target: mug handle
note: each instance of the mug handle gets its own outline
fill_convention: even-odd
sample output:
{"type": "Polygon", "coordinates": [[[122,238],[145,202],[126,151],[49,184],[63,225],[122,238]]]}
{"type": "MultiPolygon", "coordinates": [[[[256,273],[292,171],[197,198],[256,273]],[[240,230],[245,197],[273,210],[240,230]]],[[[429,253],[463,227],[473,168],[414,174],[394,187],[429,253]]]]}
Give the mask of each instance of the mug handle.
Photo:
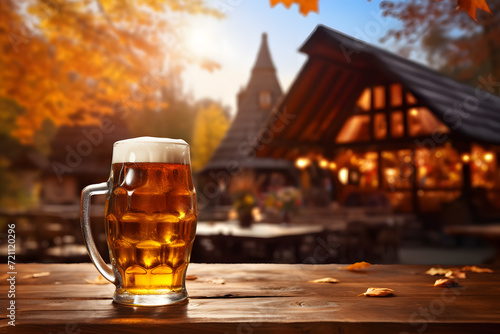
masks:
{"type": "Polygon", "coordinates": [[[81,219],[81,226],[86,246],[90,257],[95,266],[103,277],[114,284],[116,282],[116,278],[112,270],[104,261],[98,251],[91,232],[90,221],[90,212],[91,196],[96,195],[108,194],[108,185],[106,181],[102,183],[87,186],[82,190],[81,201],[81,209],[80,213],[81,219]]]}

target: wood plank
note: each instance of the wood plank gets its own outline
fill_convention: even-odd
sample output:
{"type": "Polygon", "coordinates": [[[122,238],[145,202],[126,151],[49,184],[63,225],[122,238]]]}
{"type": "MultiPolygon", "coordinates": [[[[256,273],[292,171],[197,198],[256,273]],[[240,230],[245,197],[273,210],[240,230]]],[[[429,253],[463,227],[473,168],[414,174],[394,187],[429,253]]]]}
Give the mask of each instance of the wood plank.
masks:
{"type": "MultiPolygon", "coordinates": [[[[49,332],[67,332],[67,327],[79,329],[81,333],[137,332],[141,330],[182,333],[250,333],[254,332],[271,333],[380,333],[394,332],[457,333],[466,331],[496,334],[500,328],[500,273],[497,267],[494,274],[469,273],[468,278],[462,281],[462,287],[450,289],[433,287],[436,277],[424,274],[429,266],[375,265],[360,273],[345,270],[345,265],[285,265],[263,264],[190,264],[189,272],[198,276],[198,280],[186,282],[191,298],[185,303],[160,307],[130,307],[112,303],[113,285],[94,285],[82,283],[82,276],[94,277],[98,274],[92,264],[60,265],[31,264],[18,266],[19,275],[50,270],[51,275],[38,278],[19,280],[16,293],[16,333],[49,332]],[[357,297],[368,288],[373,286],[394,288],[396,296],[387,298],[357,297]],[[338,278],[342,282],[335,284],[318,284],[307,281],[327,276],[338,278]],[[222,286],[205,281],[208,277],[222,277],[227,281],[222,286]]],[[[6,315],[0,313],[0,327],[7,327],[6,315]]],[[[7,301],[2,293],[0,303],[4,306],[7,301]]]]}

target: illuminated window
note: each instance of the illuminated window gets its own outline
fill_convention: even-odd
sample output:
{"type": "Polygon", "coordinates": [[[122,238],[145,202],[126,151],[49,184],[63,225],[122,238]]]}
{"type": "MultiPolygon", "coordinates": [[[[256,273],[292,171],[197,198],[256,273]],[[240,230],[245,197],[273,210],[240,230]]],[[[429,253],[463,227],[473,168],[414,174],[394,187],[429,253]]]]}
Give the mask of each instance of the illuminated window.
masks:
{"type": "Polygon", "coordinates": [[[362,141],[368,141],[370,138],[369,125],[370,127],[370,117],[367,115],[356,115],[350,117],[345,123],[338,135],[336,139],[336,143],[342,143],[362,141]]]}
{"type": "Polygon", "coordinates": [[[434,116],[427,108],[423,107],[419,107],[417,108],[410,108],[407,115],[408,121],[408,132],[410,136],[414,136],[429,135],[435,133],[445,133],[449,132],[449,128],[434,116]]]}
{"type": "Polygon", "coordinates": [[[458,188],[462,186],[462,169],[463,167],[460,155],[456,150],[451,147],[438,147],[432,150],[424,149],[417,149],[415,152],[415,162],[417,174],[417,186],[420,188],[458,188]]]}
{"type": "Polygon", "coordinates": [[[383,178],[382,182],[384,188],[393,190],[396,189],[412,188],[411,177],[413,170],[410,150],[400,150],[398,151],[384,151],[381,153],[382,157],[382,166],[381,164],[383,178]]]}
{"type": "Polygon", "coordinates": [[[478,145],[473,145],[471,151],[471,157],[470,161],[472,185],[474,187],[481,187],[489,189],[500,187],[500,176],[497,161],[497,154],[493,151],[486,150],[485,148],[478,145]]]}
{"type": "Polygon", "coordinates": [[[406,94],[406,98],[407,104],[412,105],[417,103],[417,101],[413,94],[409,92],[406,94]]]}
{"type": "Polygon", "coordinates": [[[402,137],[404,134],[404,127],[403,112],[399,111],[398,111],[391,113],[391,136],[394,137],[402,137]]]}
{"type": "Polygon", "coordinates": [[[374,137],[377,139],[382,139],[386,138],[387,134],[387,128],[386,115],[382,113],[379,113],[374,115],[374,137]]]}
{"type": "Polygon", "coordinates": [[[392,84],[390,88],[391,98],[391,106],[397,107],[401,106],[403,101],[402,88],[401,84],[392,84]]]}
{"type": "Polygon", "coordinates": [[[385,87],[383,86],[377,86],[373,88],[374,96],[374,108],[377,109],[381,109],[385,108],[385,87]]]}
{"type": "Polygon", "coordinates": [[[360,108],[361,108],[362,111],[366,111],[370,110],[371,106],[371,90],[368,88],[366,88],[362,93],[356,103],[356,106],[360,108]]]}
{"type": "Polygon", "coordinates": [[[269,91],[261,91],[259,94],[259,104],[260,108],[265,110],[270,108],[272,103],[271,94],[269,91]]]}

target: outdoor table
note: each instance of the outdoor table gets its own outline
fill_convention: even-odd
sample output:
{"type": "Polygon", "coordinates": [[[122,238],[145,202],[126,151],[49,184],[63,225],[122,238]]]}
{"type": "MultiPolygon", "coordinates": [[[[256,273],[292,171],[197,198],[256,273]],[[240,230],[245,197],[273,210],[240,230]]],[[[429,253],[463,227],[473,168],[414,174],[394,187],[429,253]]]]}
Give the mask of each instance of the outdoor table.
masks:
{"type": "Polygon", "coordinates": [[[485,225],[465,225],[449,226],[445,227],[445,233],[449,235],[459,236],[474,237],[482,239],[488,241],[496,248],[495,253],[492,258],[488,262],[495,264],[500,264],[500,224],[487,224],[485,225]]]}
{"type": "MultiPolygon", "coordinates": [[[[187,287],[190,297],[185,303],[160,307],[131,307],[113,303],[111,299],[115,287],[110,284],[99,285],[87,283],[84,279],[95,279],[98,273],[92,264],[17,264],[15,289],[16,321],[14,333],[274,333],[500,333],[500,268],[494,268],[494,273],[468,273],[467,279],[461,280],[461,286],[453,288],[433,287],[436,276],[425,275],[428,266],[390,265],[374,265],[361,272],[345,271],[345,265],[219,264],[190,264],[188,274],[197,276],[197,280],[187,280],[187,287]],[[373,297],[357,296],[370,287],[383,287],[395,289],[395,297],[373,297]],[[341,281],[335,284],[313,283],[308,281],[324,277],[334,277],[341,281]],[[31,276],[41,272],[50,272],[50,275],[36,278],[31,276]],[[222,278],[225,282],[218,281],[213,278],[222,278]]],[[[2,277],[0,332],[14,329],[8,325],[5,311],[8,303],[6,278],[2,277]]]]}
{"type": "Polygon", "coordinates": [[[305,237],[310,236],[317,237],[325,230],[324,227],[315,225],[284,225],[265,223],[253,223],[250,227],[246,228],[240,227],[238,221],[233,220],[222,222],[198,222],[196,231],[197,239],[207,238],[213,241],[219,249],[226,249],[224,256],[227,257],[231,254],[235,260],[234,262],[240,262],[249,255],[241,250],[233,249],[228,249],[223,245],[229,242],[238,245],[247,242],[252,242],[265,249],[266,258],[262,262],[270,262],[275,251],[283,247],[290,247],[296,259],[300,259],[300,248],[303,243],[305,237]]]}

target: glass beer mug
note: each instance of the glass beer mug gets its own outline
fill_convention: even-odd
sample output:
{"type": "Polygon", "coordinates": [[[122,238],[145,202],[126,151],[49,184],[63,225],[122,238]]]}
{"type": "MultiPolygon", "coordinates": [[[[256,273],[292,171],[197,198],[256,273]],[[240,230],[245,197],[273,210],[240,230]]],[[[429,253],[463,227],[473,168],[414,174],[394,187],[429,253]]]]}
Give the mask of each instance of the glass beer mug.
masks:
{"type": "Polygon", "coordinates": [[[101,274],[116,286],[113,298],[116,303],[132,305],[166,305],[186,299],[185,276],[195,235],[197,219],[196,197],[191,174],[189,146],[185,141],[162,138],[142,137],[114,142],[112,163],[110,176],[107,182],[87,186],[82,190],[81,209],[81,221],[84,238],[90,257],[101,274]],[[106,194],[105,213],[105,224],[111,263],[111,269],[104,261],[98,252],[92,236],[89,220],[89,212],[91,195],[106,194]]]}

